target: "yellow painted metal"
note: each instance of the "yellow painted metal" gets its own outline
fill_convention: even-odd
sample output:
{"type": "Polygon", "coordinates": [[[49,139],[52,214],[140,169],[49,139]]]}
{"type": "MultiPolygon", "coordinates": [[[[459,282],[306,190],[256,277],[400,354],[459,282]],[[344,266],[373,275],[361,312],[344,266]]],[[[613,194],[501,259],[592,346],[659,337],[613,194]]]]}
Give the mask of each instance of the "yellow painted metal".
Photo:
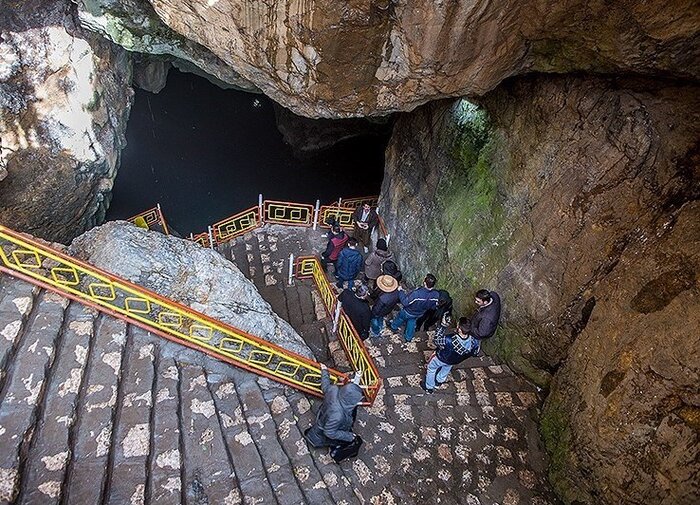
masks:
{"type": "Polygon", "coordinates": [[[163,215],[159,205],[155,207],[147,210],[126,220],[131,222],[137,226],[146,229],[153,229],[154,226],[159,226],[162,231],[167,235],[170,233],[164,216],[163,215]]]}
{"type": "MultiPolygon", "coordinates": [[[[370,402],[374,401],[382,382],[375,364],[358,335],[348,316],[341,309],[337,330],[338,337],[354,370],[362,372],[362,385],[366,387],[367,397],[370,402]]],[[[329,315],[334,316],[337,300],[335,293],[317,257],[301,257],[297,259],[296,277],[301,278],[313,278],[329,315]]]]}
{"type": "MultiPolygon", "coordinates": [[[[320,369],[319,364],[232,327],[91,266],[64,255],[48,247],[25,238],[0,225],[0,258],[3,267],[25,278],[34,279],[46,287],[67,295],[130,321],[136,322],[165,337],[222,358],[249,370],[315,394],[320,394],[320,369]]],[[[331,380],[343,382],[344,378],[339,372],[333,372],[331,380]]]]}
{"type": "Polygon", "coordinates": [[[343,227],[351,227],[353,224],[353,218],[354,210],[342,207],[334,206],[323,206],[320,208],[321,222],[321,226],[327,228],[331,228],[327,223],[329,218],[332,217],[343,227]]]}
{"type": "Polygon", "coordinates": [[[264,221],[268,223],[282,224],[298,226],[311,226],[313,222],[314,209],[313,205],[296,203],[265,200],[263,205],[264,221]]]}
{"type": "Polygon", "coordinates": [[[137,216],[129,220],[134,224],[140,228],[149,229],[148,223],[146,221],[142,216],[137,216]]]}
{"type": "Polygon", "coordinates": [[[375,208],[378,204],[378,200],[379,196],[368,196],[366,197],[362,197],[352,198],[341,200],[341,206],[343,207],[355,209],[358,207],[366,203],[375,208]]]}
{"type": "Polygon", "coordinates": [[[218,222],[213,225],[212,228],[214,235],[214,240],[217,244],[221,244],[231,240],[234,238],[259,227],[262,225],[259,215],[259,208],[256,206],[218,222]]]}

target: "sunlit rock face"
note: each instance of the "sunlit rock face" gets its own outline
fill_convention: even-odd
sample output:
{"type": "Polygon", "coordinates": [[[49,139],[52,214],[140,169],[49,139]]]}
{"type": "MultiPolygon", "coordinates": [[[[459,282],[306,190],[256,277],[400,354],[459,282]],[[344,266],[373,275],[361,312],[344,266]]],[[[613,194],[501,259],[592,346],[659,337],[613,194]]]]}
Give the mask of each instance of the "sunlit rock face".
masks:
{"type": "Polygon", "coordinates": [[[65,241],[103,219],[119,160],[132,94],[129,84],[131,68],[129,58],[124,50],[75,25],[69,2],[34,2],[4,2],[2,8],[0,50],[0,133],[2,140],[0,163],[0,223],[55,241],[65,241]]]}
{"type": "Polygon", "coordinates": [[[309,358],[313,360],[313,355],[303,340],[289,324],[277,315],[262,297],[253,283],[244,276],[235,265],[213,250],[206,249],[190,241],[139,228],[129,223],[117,221],[95,228],[76,238],[69,247],[69,253],[89,263],[188,306],[211,317],[309,358]]]}
{"type": "Polygon", "coordinates": [[[695,41],[700,29],[699,13],[693,0],[602,2],[568,0],[564,2],[506,1],[494,2],[375,0],[283,0],[271,2],[242,0],[80,0],[81,21],[128,48],[145,52],[168,52],[196,62],[192,42],[209,51],[223,63],[212,65],[218,69],[227,66],[242,78],[294,112],[311,117],[341,117],[385,114],[392,111],[411,109],[430,100],[442,97],[483,94],[511,75],[535,71],[552,72],[586,71],[612,73],[659,74],[698,78],[700,53],[695,41]]]}
{"type": "Polygon", "coordinates": [[[642,503],[647,495],[653,503],[692,503],[698,492],[700,333],[700,299],[697,280],[700,270],[700,157],[700,96],[697,86],[659,81],[539,76],[510,80],[482,99],[482,110],[463,100],[429,104],[397,120],[387,153],[387,165],[380,207],[391,234],[391,245],[406,275],[417,283],[429,270],[456,299],[460,315],[473,307],[473,289],[484,287],[500,291],[505,309],[502,327],[486,348],[503,356],[538,383],[552,388],[543,416],[542,432],[552,456],[552,482],[567,502],[598,503],[642,503]]]}

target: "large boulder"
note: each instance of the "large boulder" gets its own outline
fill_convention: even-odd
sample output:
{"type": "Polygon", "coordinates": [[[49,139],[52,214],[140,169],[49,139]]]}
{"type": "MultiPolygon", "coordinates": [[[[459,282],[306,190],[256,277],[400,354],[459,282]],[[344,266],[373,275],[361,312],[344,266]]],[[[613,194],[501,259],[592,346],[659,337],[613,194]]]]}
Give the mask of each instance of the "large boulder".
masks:
{"type": "Polygon", "coordinates": [[[65,242],[104,219],[122,148],[125,143],[124,133],[132,99],[130,59],[125,51],[101,38],[76,26],[70,3],[58,0],[46,1],[31,0],[23,2],[4,2],[0,19],[0,61],[0,137],[2,141],[0,153],[0,223],[51,240],[65,242]]]}
{"type": "Polygon", "coordinates": [[[190,307],[209,316],[309,358],[315,359],[305,342],[287,322],[278,316],[261,296],[252,282],[245,278],[235,265],[213,250],[204,248],[193,242],[152,231],[144,230],[126,222],[117,221],[107,223],[91,230],[76,238],[69,247],[69,253],[89,263],[190,307]]]}
{"type": "Polygon", "coordinates": [[[132,50],[159,53],[180,51],[179,56],[196,63],[191,46],[203,48],[221,61],[210,68],[229,68],[242,80],[250,82],[276,101],[300,115],[311,117],[340,117],[382,115],[394,111],[409,110],[434,98],[483,94],[509,76],[537,71],[559,73],[576,71],[662,75],[697,79],[700,75],[700,46],[696,43],[700,27],[700,11],[692,0],[607,2],[603,1],[568,0],[557,2],[517,1],[479,2],[420,0],[337,0],[252,2],[248,0],[79,0],[82,21],[132,50]]]}
{"type": "Polygon", "coordinates": [[[646,80],[540,76],[514,79],[483,98],[481,108],[464,100],[430,104],[398,119],[389,146],[380,209],[391,235],[391,244],[407,277],[418,283],[428,270],[438,275],[438,284],[453,293],[460,314],[471,311],[473,290],[484,286],[502,294],[504,309],[502,329],[484,346],[504,357],[543,387],[552,387],[543,420],[543,433],[553,456],[552,481],[566,501],[590,503],[638,503],[645,494],[660,503],[679,497],[685,502],[697,492],[698,416],[700,405],[698,346],[700,303],[698,296],[700,197],[700,94],[697,86],[646,80]],[[674,445],[670,460],[661,464],[658,458],[674,445]]]}

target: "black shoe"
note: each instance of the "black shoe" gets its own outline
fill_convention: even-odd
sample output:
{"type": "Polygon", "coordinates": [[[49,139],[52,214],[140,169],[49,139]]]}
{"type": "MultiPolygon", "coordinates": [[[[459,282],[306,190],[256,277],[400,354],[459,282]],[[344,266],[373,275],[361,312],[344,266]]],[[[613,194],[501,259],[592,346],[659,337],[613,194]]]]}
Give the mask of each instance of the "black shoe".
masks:
{"type": "Polygon", "coordinates": [[[448,381],[437,381],[436,379],[436,387],[440,387],[446,383],[448,381]]]}
{"type": "Polygon", "coordinates": [[[426,380],[421,380],[420,385],[420,386],[426,393],[431,394],[432,394],[434,390],[435,389],[427,388],[425,381],[426,380]]]}

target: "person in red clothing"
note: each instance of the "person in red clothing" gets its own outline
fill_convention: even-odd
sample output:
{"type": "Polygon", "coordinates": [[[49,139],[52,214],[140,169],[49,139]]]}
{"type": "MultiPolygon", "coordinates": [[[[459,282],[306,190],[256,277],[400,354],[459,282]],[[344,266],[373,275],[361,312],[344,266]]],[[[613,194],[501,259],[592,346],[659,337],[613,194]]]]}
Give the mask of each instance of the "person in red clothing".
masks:
{"type": "Polygon", "coordinates": [[[329,238],[326,249],[321,255],[321,263],[325,271],[328,272],[328,262],[335,266],[339,255],[349,239],[349,237],[338,224],[334,224],[327,238],[329,238]]]}

